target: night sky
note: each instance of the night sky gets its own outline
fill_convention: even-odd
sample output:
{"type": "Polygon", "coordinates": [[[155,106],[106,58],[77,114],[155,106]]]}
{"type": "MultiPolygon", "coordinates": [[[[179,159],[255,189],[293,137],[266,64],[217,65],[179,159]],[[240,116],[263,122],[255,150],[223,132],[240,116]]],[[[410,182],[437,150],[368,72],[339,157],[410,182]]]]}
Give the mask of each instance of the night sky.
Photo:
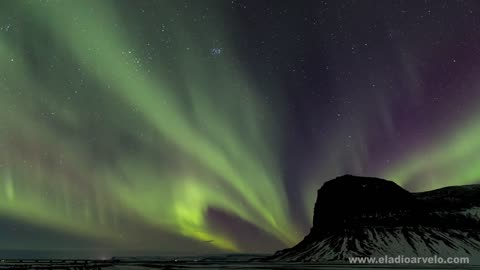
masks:
{"type": "Polygon", "coordinates": [[[238,1],[57,0],[12,0],[0,2],[0,250],[33,251],[59,250],[76,254],[88,252],[94,256],[232,252],[271,252],[295,244],[307,234],[311,224],[316,191],[327,180],[348,173],[390,179],[412,192],[452,185],[477,183],[480,178],[480,45],[480,3],[476,1],[238,1]]]}

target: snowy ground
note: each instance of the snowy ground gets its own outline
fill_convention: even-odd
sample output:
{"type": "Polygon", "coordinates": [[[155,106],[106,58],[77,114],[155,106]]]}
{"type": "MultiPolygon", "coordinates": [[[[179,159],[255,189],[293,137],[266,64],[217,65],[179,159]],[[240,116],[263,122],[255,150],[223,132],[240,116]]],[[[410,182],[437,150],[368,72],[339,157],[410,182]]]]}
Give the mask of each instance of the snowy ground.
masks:
{"type": "Polygon", "coordinates": [[[248,270],[252,269],[265,270],[281,270],[285,269],[298,270],[303,269],[307,270],[322,269],[342,269],[346,270],[351,269],[374,269],[378,270],[387,269],[451,269],[480,269],[480,266],[456,266],[434,265],[367,265],[331,264],[295,263],[228,263],[224,264],[220,263],[210,264],[186,264],[182,263],[180,264],[167,264],[151,266],[116,265],[105,269],[139,270],[144,269],[144,270],[151,269],[187,270],[192,269],[204,269],[208,270],[219,269],[239,269],[248,270]]]}
{"type": "Polygon", "coordinates": [[[334,264],[298,263],[270,263],[256,262],[252,263],[246,262],[160,262],[149,261],[137,262],[132,261],[126,262],[98,261],[58,261],[54,262],[40,261],[37,262],[32,261],[28,262],[0,262],[0,269],[70,269],[74,270],[87,269],[93,269],[98,270],[102,269],[109,270],[146,270],[150,269],[187,270],[204,269],[208,270],[219,269],[239,269],[248,270],[252,269],[265,270],[278,270],[289,269],[294,270],[307,269],[345,269],[377,269],[375,270],[389,269],[480,269],[480,266],[470,265],[461,266],[435,265],[365,265],[334,264]]]}

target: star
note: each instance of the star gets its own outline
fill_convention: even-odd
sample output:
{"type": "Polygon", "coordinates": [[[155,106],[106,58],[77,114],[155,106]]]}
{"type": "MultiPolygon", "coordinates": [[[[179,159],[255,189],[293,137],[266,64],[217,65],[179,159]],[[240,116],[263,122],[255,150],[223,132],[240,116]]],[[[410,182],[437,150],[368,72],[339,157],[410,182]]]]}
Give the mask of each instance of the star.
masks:
{"type": "Polygon", "coordinates": [[[223,49],[218,47],[215,47],[210,49],[210,54],[214,56],[216,56],[222,54],[223,49]]]}

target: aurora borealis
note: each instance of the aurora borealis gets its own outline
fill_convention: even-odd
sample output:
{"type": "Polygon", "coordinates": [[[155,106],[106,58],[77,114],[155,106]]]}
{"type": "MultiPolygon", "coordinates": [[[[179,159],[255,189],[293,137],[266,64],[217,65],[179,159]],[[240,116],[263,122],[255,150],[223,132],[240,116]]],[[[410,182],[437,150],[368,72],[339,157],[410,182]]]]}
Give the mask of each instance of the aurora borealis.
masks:
{"type": "Polygon", "coordinates": [[[316,191],[324,181],[345,173],[382,177],[392,180],[413,191],[452,185],[476,183],[480,178],[478,103],[480,92],[476,75],[480,67],[480,5],[472,1],[443,2],[373,1],[317,1],[298,3],[267,1],[134,1],[13,0],[0,2],[0,240],[0,250],[92,250],[99,256],[125,253],[152,254],[175,252],[268,252],[295,244],[309,231],[316,191]]]}

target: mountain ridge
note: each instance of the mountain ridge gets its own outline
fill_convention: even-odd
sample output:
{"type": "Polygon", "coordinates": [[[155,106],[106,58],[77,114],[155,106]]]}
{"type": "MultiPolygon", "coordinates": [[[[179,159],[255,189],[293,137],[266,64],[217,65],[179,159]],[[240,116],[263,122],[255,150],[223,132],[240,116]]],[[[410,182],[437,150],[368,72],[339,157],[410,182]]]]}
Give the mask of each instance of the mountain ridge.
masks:
{"type": "Polygon", "coordinates": [[[378,178],[344,175],[326,182],[318,191],[314,211],[313,226],[307,236],[294,247],[278,251],[267,259],[273,261],[314,261],[318,262],[345,261],[350,257],[374,257],[403,255],[408,256],[468,256],[480,263],[480,185],[457,186],[447,187],[429,191],[411,193],[391,181],[378,178]]]}

